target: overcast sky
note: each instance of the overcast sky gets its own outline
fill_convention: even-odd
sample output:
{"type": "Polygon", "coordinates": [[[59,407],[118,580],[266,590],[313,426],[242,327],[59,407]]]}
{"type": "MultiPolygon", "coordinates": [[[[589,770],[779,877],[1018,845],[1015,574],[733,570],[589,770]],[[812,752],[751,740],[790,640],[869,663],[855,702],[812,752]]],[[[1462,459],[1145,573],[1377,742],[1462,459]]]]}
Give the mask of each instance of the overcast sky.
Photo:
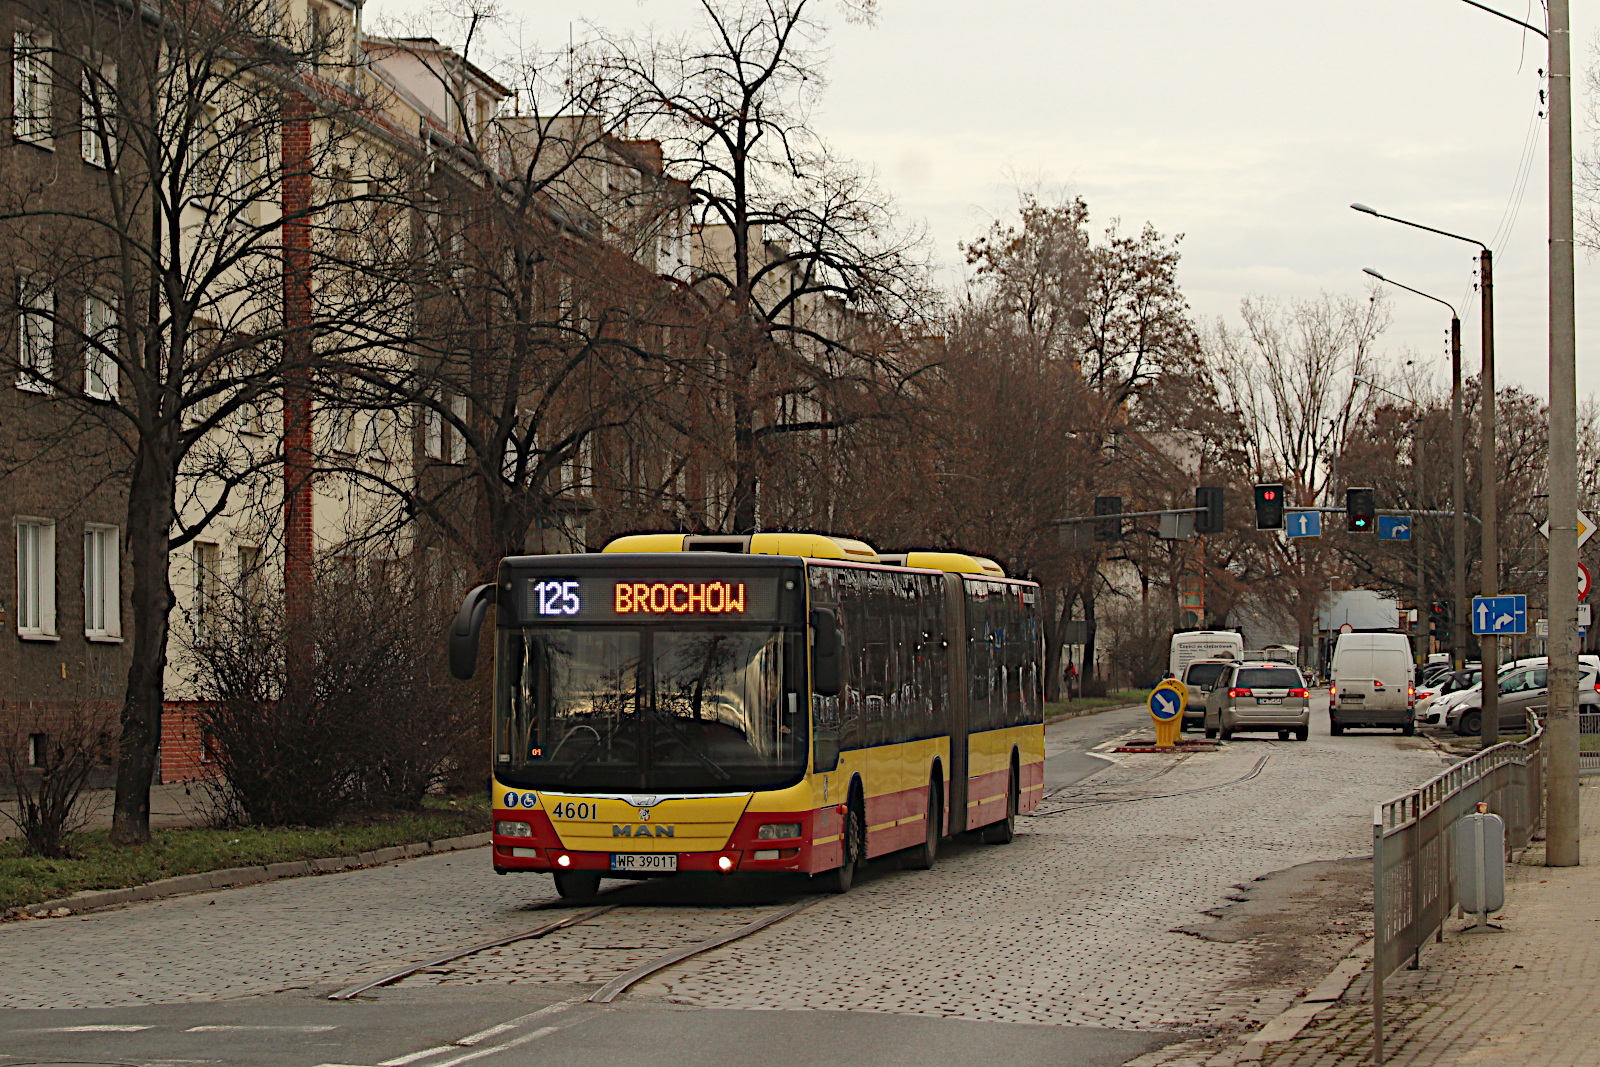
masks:
{"type": "MultiPolygon", "coordinates": [[[[1184,233],[1182,283],[1198,319],[1234,319],[1241,296],[1309,297],[1323,291],[1361,295],[1364,265],[1455,303],[1463,314],[1467,373],[1477,372],[1479,346],[1473,247],[1356,214],[1350,201],[1484,240],[1496,253],[1497,356],[1500,380],[1544,393],[1547,379],[1546,140],[1536,116],[1544,40],[1455,0],[966,0],[882,0],[875,26],[847,25],[830,5],[829,83],[817,125],[840,151],[876,168],[906,215],[925,220],[941,260],[959,278],[961,242],[1013,207],[1015,182],[1039,182],[1085,197],[1097,229],[1116,216],[1131,230],[1149,221],[1164,233],[1184,233]],[[1517,179],[1524,162],[1532,162],[1519,200],[1517,179]]],[[[693,0],[501,0],[527,40],[557,47],[589,21],[616,30],[692,25],[693,0]]],[[[1446,371],[1448,312],[1417,297],[1393,290],[1394,320],[1386,346],[1397,354],[1408,347],[1446,371]]],[[[1579,256],[1579,393],[1600,390],[1600,365],[1594,360],[1600,305],[1590,264],[1579,256]]],[[[1593,11],[1577,3],[1574,30],[1579,150],[1591,144],[1582,74],[1595,60],[1593,11]]],[[[1543,24],[1537,1],[1491,0],[1510,13],[1543,24]]],[[[404,10],[417,0],[372,0],[369,16],[404,10]]]]}

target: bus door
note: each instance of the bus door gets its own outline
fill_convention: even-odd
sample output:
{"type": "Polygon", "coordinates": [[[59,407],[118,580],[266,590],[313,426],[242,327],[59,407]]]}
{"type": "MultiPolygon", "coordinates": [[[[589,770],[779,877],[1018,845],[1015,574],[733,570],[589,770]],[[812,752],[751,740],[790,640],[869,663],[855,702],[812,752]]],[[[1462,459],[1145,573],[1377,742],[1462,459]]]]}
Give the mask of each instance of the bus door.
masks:
{"type": "Polygon", "coordinates": [[[967,829],[968,790],[968,725],[969,717],[964,578],[959,574],[947,573],[943,576],[945,583],[945,638],[947,645],[949,719],[950,723],[949,780],[947,804],[949,833],[961,833],[967,829]]]}

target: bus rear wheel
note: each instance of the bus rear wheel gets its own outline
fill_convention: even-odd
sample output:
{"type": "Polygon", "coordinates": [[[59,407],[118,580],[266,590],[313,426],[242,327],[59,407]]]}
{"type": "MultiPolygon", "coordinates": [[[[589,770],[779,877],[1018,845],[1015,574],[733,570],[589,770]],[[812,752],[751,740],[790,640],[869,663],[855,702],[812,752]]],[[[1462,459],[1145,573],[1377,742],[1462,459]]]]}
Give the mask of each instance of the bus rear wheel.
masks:
{"type": "Polygon", "coordinates": [[[555,887],[560,898],[570,900],[591,900],[597,895],[601,877],[600,873],[595,871],[577,871],[559,870],[553,872],[555,887]]]}
{"type": "Polygon", "coordinates": [[[1013,840],[1020,797],[1015,763],[1008,778],[1006,802],[1007,806],[1005,818],[983,828],[981,832],[981,840],[987,844],[1007,844],[1013,840]]]}
{"type": "Polygon", "coordinates": [[[930,869],[936,861],[939,843],[942,832],[943,812],[938,780],[934,778],[929,786],[924,842],[902,853],[901,864],[904,869],[923,870],[930,869]]]}

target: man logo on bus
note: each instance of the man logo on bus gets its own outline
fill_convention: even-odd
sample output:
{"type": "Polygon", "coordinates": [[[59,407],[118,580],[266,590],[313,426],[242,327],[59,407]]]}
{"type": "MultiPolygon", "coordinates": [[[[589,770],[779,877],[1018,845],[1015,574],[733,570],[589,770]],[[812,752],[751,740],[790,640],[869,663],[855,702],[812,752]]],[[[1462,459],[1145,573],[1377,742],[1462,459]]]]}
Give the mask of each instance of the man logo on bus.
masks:
{"type": "Polygon", "coordinates": [[[626,837],[641,838],[645,837],[670,838],[675,837],[675,826],[659,824],[652,826],[648,824],[634,826],[613,824],[612,831],[613,837],[626,837]]]}
{"type": "Polygon", "coordinates": [[[665,582],[646,583],[618,582],[615,586],[615,610],[617,614],[647,613],[652,614],[742,614],[745,610],[745,584],[714,581],[705,583],[665,582]]]}

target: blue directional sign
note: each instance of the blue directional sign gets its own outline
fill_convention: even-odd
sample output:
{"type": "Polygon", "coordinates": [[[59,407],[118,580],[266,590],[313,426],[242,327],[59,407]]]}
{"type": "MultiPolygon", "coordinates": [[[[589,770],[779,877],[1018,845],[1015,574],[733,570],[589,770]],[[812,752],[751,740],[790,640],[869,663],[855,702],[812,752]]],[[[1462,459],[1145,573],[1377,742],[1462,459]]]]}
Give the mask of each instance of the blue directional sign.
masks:
{"type": "Polygon", "coordinates": [[[1527,599],[1524,594],[1486,597],[1474,597],[1471,612],[1473,633],[1478,635],[1527,634],[1527,599]]]}
{"type": "Polygon", "coordinates": [[[1163,722],[1172,720],[1182,713],[1182,699],[1176,689],[1163,685],[1153,690],[1148,699],[1148,706],[1154,718],[1163,722]]]}
{"type": "Polygon", "coordinates": [[[1287,514],[1285,524],[1285,530],[1287,538],[1310,537],[1320,537],[1322,532],[1322,518],[1320,512],[1308,511],[1292,511],[1287,514]]]}
{"type": "Polygon", "coordinates": [[[1412,525],[1411,516],[1377,516],[1377,535],[1380,540],[1410,541],[1411,537],[1411,529],[1412,525]]]}

